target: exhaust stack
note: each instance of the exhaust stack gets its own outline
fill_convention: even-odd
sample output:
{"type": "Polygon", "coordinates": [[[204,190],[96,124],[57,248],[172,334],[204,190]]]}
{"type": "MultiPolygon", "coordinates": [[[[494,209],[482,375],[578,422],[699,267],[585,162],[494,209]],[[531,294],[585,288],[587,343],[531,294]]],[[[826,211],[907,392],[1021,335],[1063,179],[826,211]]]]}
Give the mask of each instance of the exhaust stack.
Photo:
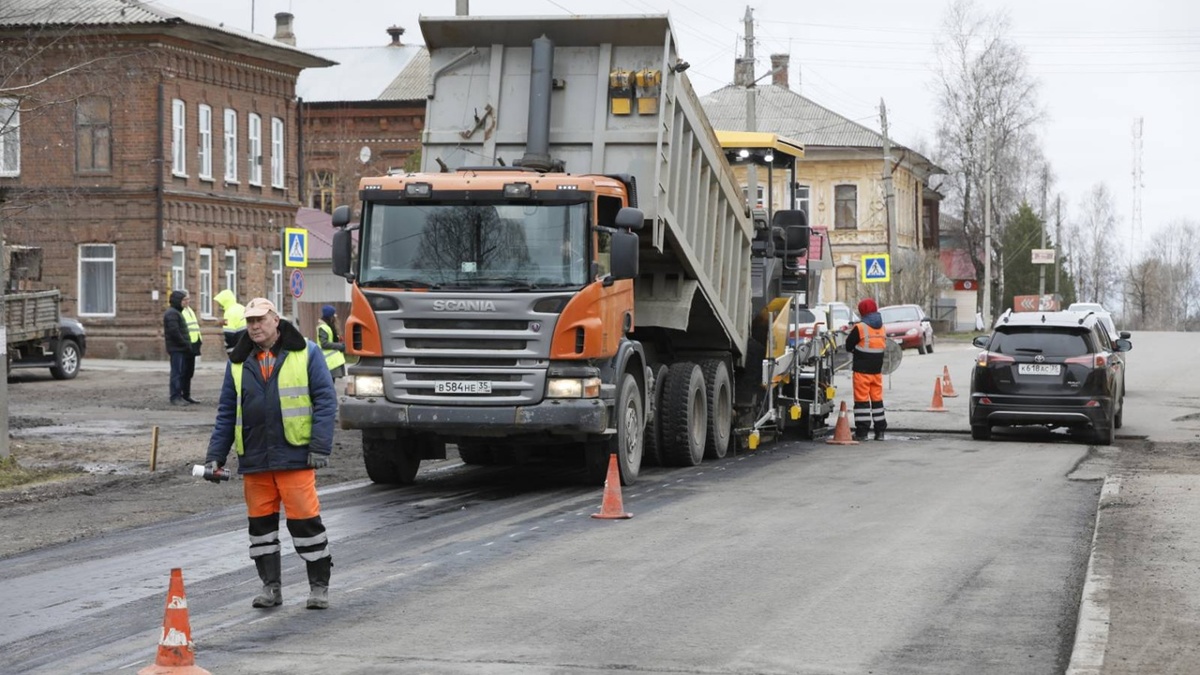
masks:
{"type": "Polygon", "coordinates": [[[551,94],[553,86],[553,66],[554,42],[544,35],[532,41],[532,51],[529,110],[526,153],[514,165],[544,172],[561,169],[561,165],[549,156],[549,139],[551,100],[551,94]]]}

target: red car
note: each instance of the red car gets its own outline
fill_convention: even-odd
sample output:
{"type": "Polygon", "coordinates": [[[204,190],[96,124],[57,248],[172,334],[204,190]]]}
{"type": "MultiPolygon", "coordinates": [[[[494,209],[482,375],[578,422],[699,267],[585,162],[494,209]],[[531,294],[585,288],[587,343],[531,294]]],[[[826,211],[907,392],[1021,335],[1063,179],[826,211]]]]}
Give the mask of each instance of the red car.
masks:
{"type": "Polygon", "coordinates": [[[917,349],[920,354],[933,353],[935,339],[931,322],[919,305],[907,304],[886,306],[879,309],[886,335],[900,345],[902,349],[917,349]]]}

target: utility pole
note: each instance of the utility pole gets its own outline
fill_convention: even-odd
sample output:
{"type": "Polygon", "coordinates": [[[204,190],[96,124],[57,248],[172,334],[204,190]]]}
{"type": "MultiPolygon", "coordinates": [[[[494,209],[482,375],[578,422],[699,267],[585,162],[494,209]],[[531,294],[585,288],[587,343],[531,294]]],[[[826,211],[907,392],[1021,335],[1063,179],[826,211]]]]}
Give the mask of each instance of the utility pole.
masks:
{"type": "Polygon", "coordinates": [[[469,16],[469,0],[456,0],[456,16],[469,16]]]}
{"type": "MultiPolygon", "coordinates": [[[[748,5],[744,17],[745,60],[748,65],[743,69],[746,88],[746,131],[751,132],[756,131],[756,83],[754,75],[754,30],[752,9],[748,5]]],[[[757,165],[754,158],[750,158],[747,167],[747,200],[750,209],[757,208],[757,191],[758,187],[757,172],[757,165]]]]}
{"type": "Polygon", "coordinates": [[[881,97],[880,107],[883,150],[883,181],[885,193],[887,240],[887,246],[890,263],[894,267],[896,263],[897,241],[892,159],[890,142],[889,138],[886,106],[884,101],[881,97]]]}
{"type": "Polygon", "coordinates": [[[0,356],[4,357],[6,364],[5,378],[0,378],[0,460],[6,459],[10,456],[9,439],[9,400],[7,382],[7,309],[5,296],[8,291],[8,250],[5,244],[3,232],[3,220],[0,218],[0,308],[4,315],[0,323],[0,356]]]}
{"type": "MultiPolygon", "coordinates": [[[[1048,182],[1048,167],[1043,165],[1042,201],[1041,205],[1040,230],[1041,239],[1040,248],[1045,250],[1046,246],[1046,222],[1047,216],[1046,209],[1048,182]]],[[[1041,299],[1045,294],[1045,264],[1039,265],[1039,304],[1041,303],[1041,299]]]]}
{"type": "Polygon", "coordinates": [[[986,325],[991,325],[992,318],[991,311],[991,254],[992,250],[991,237],[992,226],[991,221],[992,164],[991,157],[991,137],[989,129],[985,142],[986,177],[985,183],[984,225],[985,229],[983,258],[984,256],[983,313],[986,325]]]}
{"type": "Polygon", "coordinates": [[[1061,195],[1056,196],[1056,227],[1055,250],[1055,268],[1054,289],[1055,295],[1060,293],[1059,283],[1061,264],[1061,195]]]}

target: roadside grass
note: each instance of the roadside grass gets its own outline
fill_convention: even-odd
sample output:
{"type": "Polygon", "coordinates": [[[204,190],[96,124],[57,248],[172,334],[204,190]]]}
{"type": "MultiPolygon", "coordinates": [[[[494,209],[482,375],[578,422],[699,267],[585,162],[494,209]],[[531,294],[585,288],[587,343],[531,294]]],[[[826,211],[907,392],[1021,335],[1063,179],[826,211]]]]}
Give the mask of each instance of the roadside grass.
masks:
{"type": "Polygon", "coordinates": [[[21,465],[16,455],[13,454],[6,458],[0,459],[0,490],[52,482],[66,479],[79,474],[79,470],[71,470],[60,467],[28,468],[21,465]]]}

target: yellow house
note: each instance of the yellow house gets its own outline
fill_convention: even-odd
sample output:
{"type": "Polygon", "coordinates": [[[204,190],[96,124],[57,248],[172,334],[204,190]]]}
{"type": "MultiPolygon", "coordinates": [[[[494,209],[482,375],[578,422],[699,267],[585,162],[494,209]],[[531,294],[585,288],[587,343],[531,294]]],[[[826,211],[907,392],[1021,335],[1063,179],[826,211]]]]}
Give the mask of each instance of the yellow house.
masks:
{"type": "MultiPolygon", "coordinates": [[[[835,268],[824,272],[821,301],[841,301],[853,305],[860,295],[859,260],[865,254],[937,251],[938,247],[938,207],[941,196],[929,187],[930,176],[946,173],[921,154],[894,141],[890,143],[895,222],[895,242],[890,241],[883,176],[884,140],[882,134],[844,117],[789,89],[786,54],[771,55],[774,75],[772,84],[749,87],[737,82],[702,97],[701,102],[714,129],[747,130],[748,98],[753,97],[755,115],[753,131],[774,133],[803,147],[803,156],[796,159],[794,180],[780,172],[772,172],[769,182],[763,164],[757,164],[758,204],[769,199],[775,208],[798,208],[807,212],[810,225],[828,229],[835,268]]],[[[745,191],[747,183],[747,165],[730,162],[745,191]]]]}

